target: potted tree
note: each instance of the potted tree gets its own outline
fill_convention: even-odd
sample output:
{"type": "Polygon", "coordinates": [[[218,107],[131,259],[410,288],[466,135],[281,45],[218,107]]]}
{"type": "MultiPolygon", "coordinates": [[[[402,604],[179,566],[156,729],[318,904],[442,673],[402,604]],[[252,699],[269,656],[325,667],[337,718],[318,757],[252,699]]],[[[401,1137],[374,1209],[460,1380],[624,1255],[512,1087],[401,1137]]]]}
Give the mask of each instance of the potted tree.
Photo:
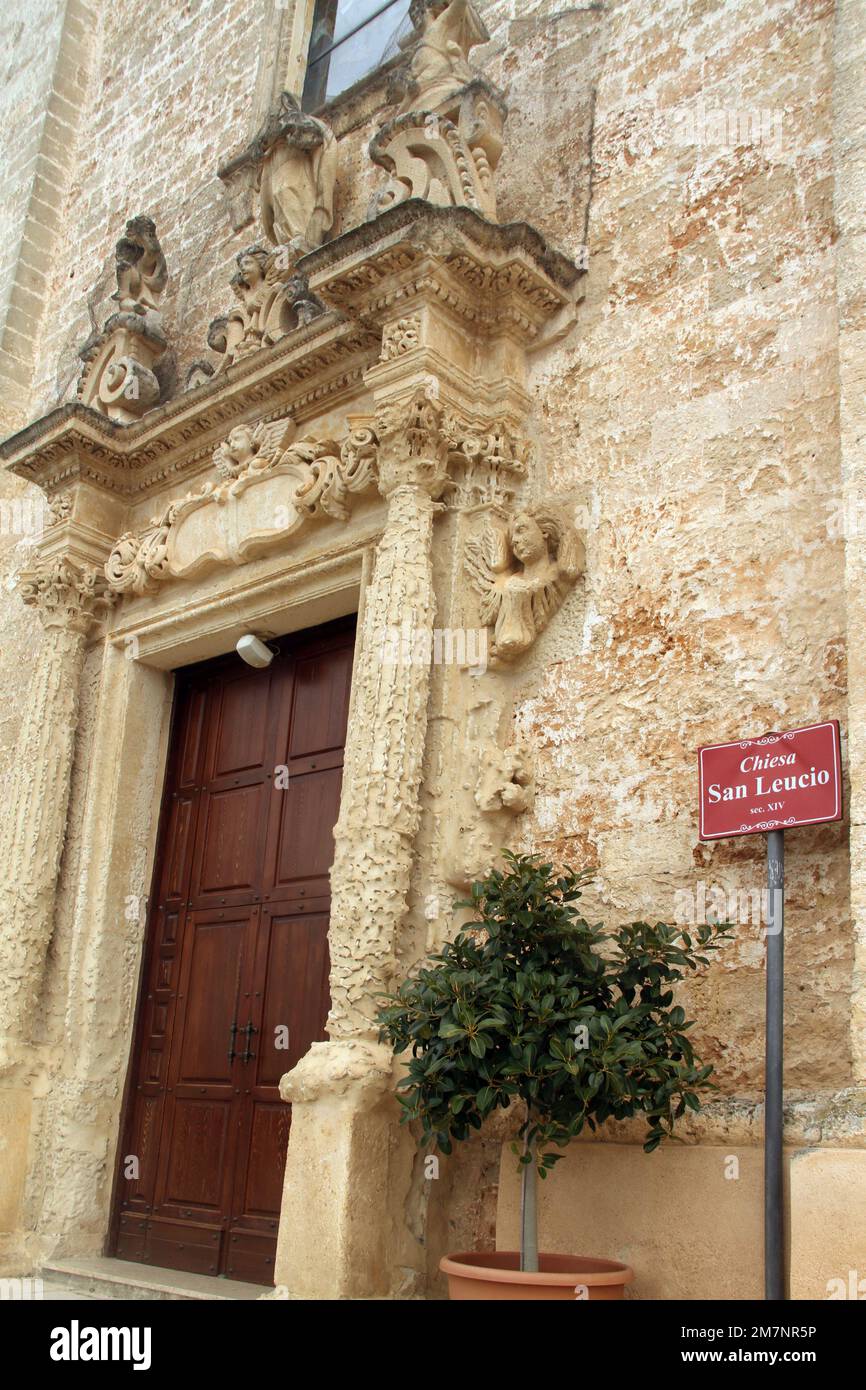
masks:
{"type": "Polygon", "coordinates": [[[714,1087],[711,1068],[695,1056],[687,1034],[692,1024],[674,1001],[671,986],[702,967],[730,935],[725,924],[698,925],[693,932],[665,924],[633,923],[608,932],[583,920],[577,905],[586,875],[506,851],[504,867],[471,886],[473,917],[444,949],[405,980],[380,1011],[381,1036],[397,1053],[412,1052],[398,1090],[403,1122],[420,1124],[420,1142],[447,1155],[499,1107],[519,1106],[519,1143],[513,1145],[522,1175],[522,1227],[520,1252],[462,1253],[442,1259],[452,1299],[621,1298],[633,1272],[626,1266],[602,1259],[538,1253],[536,1217],[537,1178],[545,1179],[572,1138],[609,1120],[644,1115],[649,1123],[644,1149],[653,1152],[687,1110],[700,1110],[700,1093],[714,1087]]]}

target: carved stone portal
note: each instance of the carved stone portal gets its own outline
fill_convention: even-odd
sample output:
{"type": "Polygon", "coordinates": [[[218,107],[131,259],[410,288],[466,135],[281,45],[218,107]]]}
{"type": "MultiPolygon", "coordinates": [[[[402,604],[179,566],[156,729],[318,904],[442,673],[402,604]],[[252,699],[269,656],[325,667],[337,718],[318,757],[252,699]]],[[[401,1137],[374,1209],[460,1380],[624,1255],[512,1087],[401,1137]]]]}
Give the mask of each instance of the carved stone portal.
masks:
{"type": "MultiPolygon", "coordinates": [[[[141,596],[170,578],[280,550],[279,560],[131,604],[115,618],[98,701],[94,759],[82,780],[88,862],[69,861],[75,932],[62,915],[52,996],[59,1005],[64,975],[86,961],[93,1018],[118,981],[103,961],[118,952],[114,931],[128,864],[144,865],[144,854],[119,844],[129,820],[129,840],[144,840],[154,795],[140,786],[142,729],[153,748],[167,687],[148,666],[154,656],[161,669],[230,648],[241,622],[273,619],[274,632],[303,622],[310,597],[319,613],[363,599],[332,876],[330,1041],[315,1048],[283,1079],[282,1092],[294,1102],[276,1280],[303,1297],[388,1297],[404,1265],[422,1277],[423,1243],[407,1239],[399,1192],[409,1191],[413,1141],[394,1126],[390,1055],[377,1042],[376,1001],[419,946],[427,929],[419,915],[428,883],[444,888],[446,824],[459,778],[471,777],[459,824],[481,828],[497,851],[531,793],[530,768],[512,742],[507,710],[481,763],[461,756],[462,711],[480,688],[455,665],[381,660],[381,633],[404,628],[422,634],[463,617],[462,537],[483,509],[508,534],[484,571],[492,624],[519,584],[554,591],[573,567],[564,538],[535,518],[544,556],[507,521],[539,479],[528,479],[525,437],[533,433],[523,353],[569,298],[578,272],[527,227],[499,228],[467,208],[438,208],[415,200],[311,253],[303,266],[313,289],[335,311],[297,335],[297,352],[240,353],[236,366],[202,390],[157,411],[134,430],[105,430],[84,410],[66,407],[15,445],[14,470],[49,493],[72,492],[74,513],[44,544],[108,559],[108,587],[141,596]],[[150,496],[154,523],[115,542],[126,507],[138,508],[150,496]],[[293,563],[290,536],[331,517],[330,528],[293,563]],[[214,468],[203,487],[198,473],[209,449],[214,468]],[[335,534],[354,504],[360,513],[349,530],[335,534]]],[[[84,642],[73,602],[69,624],[49,628],[16,763],[11,832],[20,850],[5,852],[14,875],[2,887],[8,949],[0,962],[0,999],[24,1048],[54,923],[54,887],[63,841],[84,642]]],[[[111,1082],[110,1135],[116,1135],[125,1038],[114,1027],[105,1049],[91,1041],[67,1060],[85,1088],[97,1074],[111,1082]]],[[[75,1237],[99,1231],[107,1197],[87,1192],[75,1237]]],[[[243,287],[241,335],[269,320],[250,280],[243,287]]],[[[68,584],[46,572],[35,586],[58,617],[65,609],[68,584]]],[[[56,1130],[64,1170],[84,1185],[76,1138],[56,1130]]],[[[483,671],[488,687],[507,699],[513,680],[483,671]]],[[[107,1151],[95,1127],[86,1134],[89,1150],[107,1151]]],[[[491,729],[484,725],[476,747],[485,750],[491,729]]]]}

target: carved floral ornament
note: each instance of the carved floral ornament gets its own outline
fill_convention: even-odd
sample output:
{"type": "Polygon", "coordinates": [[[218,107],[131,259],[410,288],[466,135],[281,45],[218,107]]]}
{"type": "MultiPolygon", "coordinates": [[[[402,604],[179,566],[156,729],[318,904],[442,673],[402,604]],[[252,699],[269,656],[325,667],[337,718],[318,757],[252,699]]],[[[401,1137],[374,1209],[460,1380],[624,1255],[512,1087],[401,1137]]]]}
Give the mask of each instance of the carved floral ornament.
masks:
{"type": "Polygon", "coordinates": [[[376,435],[367,423],[357,423],[339,443],[331,439],[294,441],[295,427],[290,416],[274,422],[237,426],[213,453],[217,482],[207,481],[201,489],[171,503],[140,533],[127,533],[118,540],[106,565],[106,576],[113,591],[141,594],[155,591],[164,579],[192,577],[221,564],[239,565],[274,549],[316,517],[347,520],[354,497],[375,486],[376,435]]]}
{"type": "Polygon", "coordinates": [[[439,407],[427,389],[418,390],[407,400],[384,404],[376,419],[354,416],[343,439],[298,439],[291,415],[276,421],[237,425],[213,453],[215,480],[208,480],[199,490],[168,504],[142,532],[127,532],[114,545],[105,573],[114,592],[151,593],[167,578],[187,578],[219,565],[243,563],[278,547],[317,517],[346,522],[355,498],[377,487],[386,494],[409,478],[460,505],[480,501],[508,501],[525,477],[528,447],[516,444],[506,427],[481,432],[439,407]]]}

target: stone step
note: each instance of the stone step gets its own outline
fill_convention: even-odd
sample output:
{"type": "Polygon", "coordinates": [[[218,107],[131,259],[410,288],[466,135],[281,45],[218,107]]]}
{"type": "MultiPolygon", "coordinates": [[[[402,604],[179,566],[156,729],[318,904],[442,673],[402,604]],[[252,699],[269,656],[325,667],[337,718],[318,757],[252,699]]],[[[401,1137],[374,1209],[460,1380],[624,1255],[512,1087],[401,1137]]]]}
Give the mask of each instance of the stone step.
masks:
{"type": "Polygon", "coordinates": [[[270,1291],[266,1286],[161,1268],[105,1257],[73,1257],[56,1260],[46,1264],[41,1271],[45,1297],[57,1300],[68,1297],[104,1300],[188,1300],[207,1301],[257,1300],[270,1291]]]}

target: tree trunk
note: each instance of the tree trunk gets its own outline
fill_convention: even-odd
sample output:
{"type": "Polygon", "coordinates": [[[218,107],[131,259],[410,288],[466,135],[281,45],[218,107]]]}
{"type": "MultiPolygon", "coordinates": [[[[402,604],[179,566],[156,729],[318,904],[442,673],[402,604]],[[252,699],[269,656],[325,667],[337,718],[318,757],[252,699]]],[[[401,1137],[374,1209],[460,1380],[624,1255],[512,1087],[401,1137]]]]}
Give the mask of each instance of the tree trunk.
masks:
{"type": "Polygon", "coordinates": [[[537,1159],[537,1146],[535,1136],[530,1139],[528,1130],[524,1145],[524,1154],[530,1156],[531,1162],[522,1164],[521,1175],[521,1235],[520,1268],[522,1272],[538,1272],[537,1201],[538,1176],[536,1163],[537,1159]]]}

